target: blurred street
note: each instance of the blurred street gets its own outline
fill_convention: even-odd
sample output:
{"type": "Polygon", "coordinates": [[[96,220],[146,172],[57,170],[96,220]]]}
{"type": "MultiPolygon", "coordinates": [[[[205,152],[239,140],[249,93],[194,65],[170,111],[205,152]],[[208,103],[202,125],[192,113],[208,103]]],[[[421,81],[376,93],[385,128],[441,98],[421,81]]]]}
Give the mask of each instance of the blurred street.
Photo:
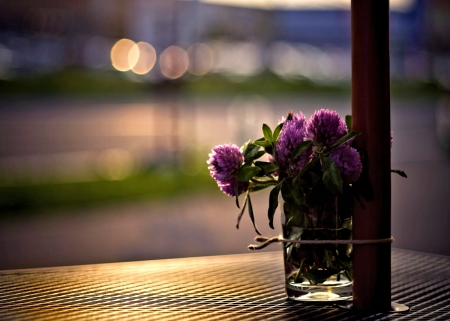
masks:
{"type": "MultiPolygon", "coordinates": [[[[335,110],[343,117],[351,111],[349,99],[338,97],[297,97],[293,96],[265,98],[258,96],[213,98],[184,98],[177,101],[150,97],[118,101],[105,100],[39,101],[2,101],[0,112],[0,171],[6,179],[3,184],[14,184],[21,181],[20,173],[27,171],[27,177],[32,177],[30,184],[43,184],[49,176],[54,181],[90,180],[100,168],[108,167],[112,161],[123,176],[150,164],[178,161],[181,156],[180,151],[205,152],[202,170],[206,171],[207,152],[215,145],[226,143],[242,144],[249,139],[259,139],[262,122],[272,126],[290,110],[303,112],[308,119],[316,109],[325,108],[335,110]]],[[[102,205],[78,209],[59,210],[49,216],[44,213],[0,222],[0,269],[123,261],[245,252],[256,234],[247,215],[243,217],[240,231],[235,229],[238,211],[232,199],[225,196],[218,189],[207,194],[189,198],[183,197],[163,202],[136,201],[117,205],[102,205]]],[[[449,119],[449,106],[445,99],[422,98],[416,99],[392,100],[391,125],[394,135],[394,143],[392,153],[392,168],[405,170],[407,179],[392,175],[392,234],[395,238],[394,247],[450,255],[448,192],[450,188],[450,160],[444,148],[449,119]]],[[[268,229],[266,214],[268,201],[267,192],[255,194],[253,201],[257,225],[263,235],[277,235],[280,231],[268,229]]],[[[280,246],[274,245],[267,250],[276,250],[280,246]]]]}
{"type": "MultiPolygon", "coordinates": [[[[5,269],[35,266],[53,266],[152,259],[238,253],[245,252],[247,245],[253,243],[253,238],[256,234],[247,215],[242,220],[239,231],[235,228],[238,211],[233,200],[218,193],[214,196],[200,196],[192,199],[184,198],[165,203],[157,203],[141,201],[128,204],[90,208],[82,211],[68,210],[57,213],[46,219],[22,219],[0,227],[0,250],[2,254],[0,269],[5,269]]],[[[261,194],[254,198],[258,226],[264,235],[278,235],[280,231],[271,231],[266,222],[266,197],[261,194]]],[[[279,249],[278,245],[267,250],[279,249]]]]}

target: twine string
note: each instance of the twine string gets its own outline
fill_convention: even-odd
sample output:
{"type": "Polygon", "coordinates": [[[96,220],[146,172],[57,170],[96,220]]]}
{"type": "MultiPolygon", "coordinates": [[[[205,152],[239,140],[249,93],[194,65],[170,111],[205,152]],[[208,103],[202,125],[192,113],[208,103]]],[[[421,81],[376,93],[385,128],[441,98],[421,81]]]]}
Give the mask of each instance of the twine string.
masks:
{"type": "Polygon", "coordinates": [[[264,248],[273,243],[280,243],[280,242],[284,243],[307,244],[311,245],[316,244],[356,244],[354,245],[370,244],[391,243],[394,239],[392,236],[388,238],[381,239],[361,240],[295,240],[285,239],[281,236],[271,237],[271,238],[259,236],[253,240],[263,244],[250,244],[247,249],[254,250],[259,250],[264,248]]]}

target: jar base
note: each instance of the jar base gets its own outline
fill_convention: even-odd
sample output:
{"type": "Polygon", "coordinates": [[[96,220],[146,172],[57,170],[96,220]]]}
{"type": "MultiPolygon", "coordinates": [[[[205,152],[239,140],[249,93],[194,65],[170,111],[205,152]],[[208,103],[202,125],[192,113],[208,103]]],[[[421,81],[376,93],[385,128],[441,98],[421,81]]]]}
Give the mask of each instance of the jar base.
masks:
{"type": "Polygon", "coordinates": [[[289,299],[297,301],[310,302],[332,302],[350,300],[352,299],[352,282],[345,278],[341,277],[339,281],[331,278],[322,284],[315,285],[311,285],[307,280],[300,283],[296,283],[292,281],[286,281],[286,292],[289,299]]]}

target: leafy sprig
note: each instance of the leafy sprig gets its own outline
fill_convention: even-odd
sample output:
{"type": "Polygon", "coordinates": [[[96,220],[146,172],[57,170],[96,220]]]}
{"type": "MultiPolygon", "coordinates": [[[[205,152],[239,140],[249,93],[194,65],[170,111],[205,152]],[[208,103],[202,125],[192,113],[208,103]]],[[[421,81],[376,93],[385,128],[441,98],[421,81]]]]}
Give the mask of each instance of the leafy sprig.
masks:
{"type": "MultiPolygon", "coordinates": [[[[241,148],[245,160],[236,173],[235,195],[237,208],[240,208],[238,197],[238,182],[249,182],[249,187],[244,199],[244,204],[239,214],[237,228],[246,208],[256,230],[259,235],[254,219],[254,215],[250,197],[250,193],[273,187],[270,191],[268,213],[269,226],[273,229],[273,219],[278,206],[278,199],[280,192],[285,201],[296,206],[299,211],[307,212],[309,208],[323,204],[338,196],[349,194],[359,205],[363,206],[356,189],[351,185],[345,185],[337,165],[330,154],[340,147],[347,144],[361,133],[352,129],[352,116],[346,115],[345,120],[349,132],[339,139],[332,146],[314,146],[312,140],[305,140],[299,143],[292,151],[290,159],[295,159],[313,148],[313,156],[293,178],[278,175],[279,168],[277,164],[276,145],[283,127],[284,123],[278,124],[273,131],[266,123],[262,125],[262,137],[252,142],[248,141],[241,148]],[[267,153],[275,160],[271,162],[258,160],[267,153]]],[[[390,170],[405,178],[405,172],[398,170],[390,170]]]]}
{"type": "MultiPolygon", "coordinates": [[[[339,149],[343,146],[347,146],[361,133],[352,129],[352,116],[346,116],[347,133],[329,145],[306,140],[301,141],[292,150],[288,158],[290,164],[286,165],[277,156],[277,145],[284,123],[278,124],[273,131],[266,123],[262,127],[262,137],[254,141],[248,141],[241,148],[243,162],[239,159],[240,166],[233,174],[236,205],[240,209],[236,226],[238,228],[244,212],[247,211],[256,233],[260,235],[255,220],[251,197],[251,193],[265,189],[270,187],[268,213],[269,226],[274,230],[274,216],[279,204],[280,192],[283,200],[283,212],[286,220],[283,224],[283,231],[289,239],[316,240],[350,239],[352,226],[351,211],[354,201],[364,209],[363,193],[359,194],[358,190],[359,182],[352,184],[344,183],[344,179],[349,180],[340,171],[336,162],[343,166],[339,156],[348,152],[348,147],[339,149]],[[308,160],[302,168],[288,169],[284,172],[280,168],[280,164],[285,168],[295,163],[297,159],[308,160]],[[242,208],[240,208],[238,193],[243,181],[248,186],[243,202],[242,208]],[[269,161],[259,159],[267,154],[271,156],[269,161]]],[[[286,278],[296,283],[306,279],[312,284],[320,284],[333,274],[343,274],[352,280],[351,245],[339,245],[331,244],[320,247],[309,245],[296,246],[292,243],[284,244],[287,255],[287,262],[294,272],[286,278]]],[[[355,157],[361,166],[364,160],[364,151],[359,151],[355,157]]],[[[406,178],[404,171],[391,169],[392,172],[406,178]]],[[[290,111],[286,121],[292,120],[293,115],[290,111]]]]}

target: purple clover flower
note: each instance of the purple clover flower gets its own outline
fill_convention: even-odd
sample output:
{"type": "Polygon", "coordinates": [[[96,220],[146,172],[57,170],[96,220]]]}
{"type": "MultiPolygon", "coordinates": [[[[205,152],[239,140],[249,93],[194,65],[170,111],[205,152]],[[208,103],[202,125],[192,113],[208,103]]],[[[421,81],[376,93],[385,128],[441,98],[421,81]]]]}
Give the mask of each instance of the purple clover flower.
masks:
{"type": "Polygon", "coordinates": [[[234,144],[225,144],[216,146],[212,149],[212,153],[208,154],[209,158],[207,164],[211,165],[207,168],[210,170],[210,175],[219,183],[226,183],[235,174],[242,164],[244,160],[244,156],[238,147],[234,144]]]}
{"type": "Polygon", "coordinates": [[[354,148],[349,146],[343,145],[334,150],[329,156],[334,160],[341,175],[344,184],[350,184],[357,181],[362,171],[362,165],[359,153],[354,148]]]}
{"type": "Polygon", "coordinates": [[[306,120],[303,114],[301,112],[298,114],[289,114],[287,119],[282,118],[284,124],[276,145],[275,150],[276,159],[281,172],[291,177],[297,175],[307,162],[309,162],[312,151],[307,151],[298,156],[294,159],[291,159],[291,155],[294,149],[304,140],[306,132],[306,120]]]}
{"type": "MultiPolygon", "coordinates": [[[[235,175],[244,161],[244,156],[236,144],[225,144],[216,146],[212,149],[212,153],[208,155],[210,157],[207,162],[211,177],[215,179],[220,189],[226,194],[230,196],[235,196],[234,186],[236,181],[235,175]]],[[[240,194],[248,188],[248,182],[238,182],[238,190],[240,194]]]]}
{"type": "Polygon", "coordinates": [[[306,126],[306,139],[313,141],[314,145],[319,146],[330,146],[334,144],[337,140],[349,132],[345,123],[339,116],[337,112],[328,110],[321,109],[321,110],[315,112],[307,123],[306,126]]]}

